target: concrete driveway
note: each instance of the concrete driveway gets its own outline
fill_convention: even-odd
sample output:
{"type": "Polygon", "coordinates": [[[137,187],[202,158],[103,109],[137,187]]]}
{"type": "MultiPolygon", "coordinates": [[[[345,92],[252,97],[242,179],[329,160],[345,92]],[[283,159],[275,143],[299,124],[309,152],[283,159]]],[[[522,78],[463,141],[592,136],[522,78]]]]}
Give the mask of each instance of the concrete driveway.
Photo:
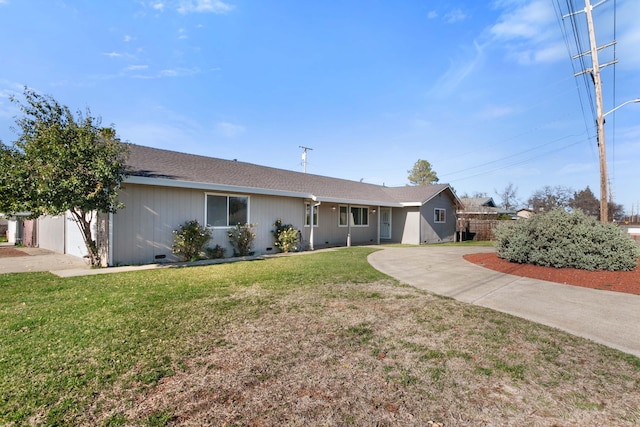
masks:
{"type": "Polygon", "coordinates": [[[5,257],[0,255],[0,274],[7,273],[37,272],[44,271],[67,270],[88,270],[89,266],[84,259],[69,255],[65,255],[42,249],[36,248],[25,248],[6,245],[0,245],[0,252],[4,248],[13,248],[25,253],[25,256],[15,256],[5,257]]]}
{"type": "Polygon", "coordinates": [[[388,248],[372,253],[368,259],[371,265],[378,270],[414,287],[468,303],[486,307],[557,328],[640,357],[640,296],[608,291],[590,289],[509,275],[486,269],[466,261],[462,258],[465,253],[491,252],[494,248],[480,247],[425,246],[408,248],[388,248]]]}

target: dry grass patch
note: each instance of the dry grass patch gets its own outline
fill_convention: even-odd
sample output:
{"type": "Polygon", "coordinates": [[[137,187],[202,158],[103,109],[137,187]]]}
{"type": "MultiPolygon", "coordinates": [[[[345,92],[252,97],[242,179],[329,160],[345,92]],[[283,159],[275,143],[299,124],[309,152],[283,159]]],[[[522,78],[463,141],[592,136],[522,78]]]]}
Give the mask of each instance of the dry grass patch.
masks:
{"type": "Polygon", "coordinates": [[[507,425],[637,425],[640,421],[640,366],[638,359],[564,333],[503,314],[424,293],[386,280],[364,285],[338,284],[294,290],[275,298],[258,286],[248,287],[237,297],[269,302],[248,315],[236,312],[223,328],[197,338],[206,341],[210,351],[185,361],[183,369],[163,379],[149,391],[121,390],[116,401],[106,397],[99,403],[111,408],[97,419],[84,420],[88,423],[119,424],[118,420],[139,424],[218,425],[425,425],[432,420],[448,426],[507,425]]]}

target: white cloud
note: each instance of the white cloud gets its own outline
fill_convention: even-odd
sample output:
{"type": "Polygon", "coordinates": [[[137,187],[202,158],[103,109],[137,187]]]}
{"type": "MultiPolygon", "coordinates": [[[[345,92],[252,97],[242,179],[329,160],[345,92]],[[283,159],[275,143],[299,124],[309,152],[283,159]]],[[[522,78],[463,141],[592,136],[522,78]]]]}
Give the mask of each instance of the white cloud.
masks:
{"type": "Polygon", "coordinates": [[[225,137],[229,138],[233,138],[238,136],[242,134],[246,131],[246,127],[227,122],[219,122],[216,124],[216,128],[219,133],[225,137]]]}
{"type": "Polygon", "coordinates": [[[195,13],[209,13],[224,14],[230,12],[233,8],[233,6],[220,0],[181,0],[177,11],[182,14],[195,13]]]}
{"type": "Polygon", "coordinates": [[[467,14],[463,13],[461,9],[457,8],[453,10],[452,10],[444,15],[444,20],[448,23],[453,23],[461,21],[467,18],[467,14]]]}
{"type": "Polygon", "coordinates": [[[131,65],[127,67],[126,66],[125,71],[136,71],[148,69],[148,65],[131,65]]]}
{"type": "Polygon", "coordinates": [[[630,0],[625,2],[619,1],[617,17],[618,30],[617,39],[617,55],[620,61],[617,66],[624,70],[636,70],[640,69],[640,55],[638,55],[638,46],[640,46],[640,25],[638,25],[638,16],[640,16],[640,3],[636,0],[630,0]]]}
{"type": "Polygon", "coordinates": [[[438,13],[435,11],[430,11],[427,16],[429,19],[433,19],[438,17],[438,13]]]}
{"type": "Polygon", "coordinates": [[[545,38],[551,24],[555,24],[555,14],[550,1],[535,0],[531,2],[515,9],[502,15],[499,23],[498,23],[491,28],[491,33],[499,38],[508,40],[520,38],[527,39],[534,39],[545,38]]]}
{"type": "Polygon", "coordinates": [[[438,79],[429,92],[429,95],[442,98],[448,96],[456,90],[461,83],[481,65],[484,60],[484,46],[479,45],[475,40],[474,42],[474,53],[473,57],[460,61],[452,61],[450,66],[446,73],[444,74],[438,79]]]}
{"type": "Polygon", "coordinates": [[[478,117],[485,120],[490,119],[494,119],[504,117],[510,115],[514,112],[514,108],[509,106],[487,105],[479,112],[478,117]]]}
{"type": "Polygon", "coordinates": [[[175,77],[190,76],[198,74],[201,72],[199,68],[177,68],[173,69],[166,69],[162,70],[158,73],[157,77],[175,77]]]}
{"type": "Polygon", "coordinates": [[[181,27],[178,31],[178,38],[179,40],[183,40],[188,39],[188,37],[186,29],[182,28],[181,27]]]}
{"type": "Polygon", "coordinates": [[[159,2],[152,4],[152,8],[161,12],[163,11],[165,6],[164,3],[160,2],[159,2]]]}
{"type": "Polygon", "coordinates": [[[114,52],[109,52],[107,53],[103,53],[104,56],[107,56],[111,58],[116,58],[124,56],[120,53],[114,52]]]}
{"type": "Polygon", "coordinates": [[[501,2],[495,5],[505,9],[497,23],[488,29],[495,43],[502,43],[507,51],[507,57],[523,65],[544,62],[553,62],[567,58],[566,48],[561,39],[561,32],[558,26],[552,3],[546,0],[533,0],[525,2],[501,2]]]}
{"type": "Polygon", "coordinates": [[[123,41],[126,43],[127,43],[133,40],[133,37],[128,35],[126,35],[123,37],[123,41]]]}

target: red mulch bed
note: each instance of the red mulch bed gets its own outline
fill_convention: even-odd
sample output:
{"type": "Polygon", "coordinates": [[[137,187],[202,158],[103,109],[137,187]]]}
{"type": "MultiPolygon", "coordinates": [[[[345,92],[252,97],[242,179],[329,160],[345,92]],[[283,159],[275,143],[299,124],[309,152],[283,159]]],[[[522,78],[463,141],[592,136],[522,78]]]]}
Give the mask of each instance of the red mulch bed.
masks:
{"type": "Polygon", "coordinates": [[[27,256],[29,255],[25,252],[11,247],[3,247],[5,248],[0,248],[0,258],[9,257],[18,257],[27,256]]]}
{"type": "Polygon", "coordinates": [[[594,271],[589,271],[570,268],[557,268],[513,263],[500,258],[494,253],[478,253],[464,256],[465,260],[486,268],[508,274],[583,287],[621,292],[640,295],[640,267],[630,272],[594,271]]]}

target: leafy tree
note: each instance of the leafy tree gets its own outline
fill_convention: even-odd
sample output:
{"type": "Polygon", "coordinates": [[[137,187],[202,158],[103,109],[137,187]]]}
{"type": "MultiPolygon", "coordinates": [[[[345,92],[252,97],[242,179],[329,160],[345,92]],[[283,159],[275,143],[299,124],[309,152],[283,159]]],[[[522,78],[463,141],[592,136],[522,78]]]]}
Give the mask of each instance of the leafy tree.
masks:
{"type": "Polygon", "coordinates": [[[439,180],[435,171],[433,170],[431,165],[428,161],[419,159],[414,165],[413,168],[407,171],[409,174],[408,179],[411,185],[426,185],[430,184],[437,183],[439,180]]]}
{"type": "Polygon", "coordinates": [[[0,201],[0,212],[29,211],[33,219],[44,214],[58,215],[69,211],[81,231],[88,252],[91,265],[100,266],[100,260],[98,244],[91,231],[93,221],[98,213],[114,212],[123,206],[116,200],[118,187],[126,175],[127,147],[119,141],[113,128],[100,126],[100,120],[91,116],[88,108],[84,115],[79,110],[75,117],[68,107],[60,104],[50,96],[39,94],[25,86],[23,102],[12,96],[11,101],[18,104],[23,116],[17,119],[19,137],[12,147],[0,144],[0,161],[2,168],[0,175],[0,189],[3,195],[0,201]]]}
{"type": "Polygon", "coordinates": [[[510,211],[518,206],[519,202],[517,198],[517,194],[518,188],[516,187],[510,182],[502,191],[494,190],[495,194],[501,199],[501,206],[506,210],[510,211]]]}
{"type": "Polygon", "coordinates": [[[609,216],[608,221],[611,222],[615,220],[620,220],[624,218],[624,207],[622,204],[618,204],[611,201],[609,202],[608,203],[608,210],[609,216]]]}
{"type": "Polygon", "coordinates": [[[573,209],[579,209],[583,211],[586,215],[593,217],[599,217],[600,208],[599,201],[595,196],[588,185],[584,190],[578,192],[574,192],[573,196],[568,205],[573,209]]]}
{"type": "Polygon", "coordinates": [[[569,187],[559,186],[554,187],[546,186],[541,189],[536,191],[528,200],[528,204],[531,209],[536,212],[548,212],[555,208],[566,210],[569,206],[571,198],[572,191],[569,187]]]}

